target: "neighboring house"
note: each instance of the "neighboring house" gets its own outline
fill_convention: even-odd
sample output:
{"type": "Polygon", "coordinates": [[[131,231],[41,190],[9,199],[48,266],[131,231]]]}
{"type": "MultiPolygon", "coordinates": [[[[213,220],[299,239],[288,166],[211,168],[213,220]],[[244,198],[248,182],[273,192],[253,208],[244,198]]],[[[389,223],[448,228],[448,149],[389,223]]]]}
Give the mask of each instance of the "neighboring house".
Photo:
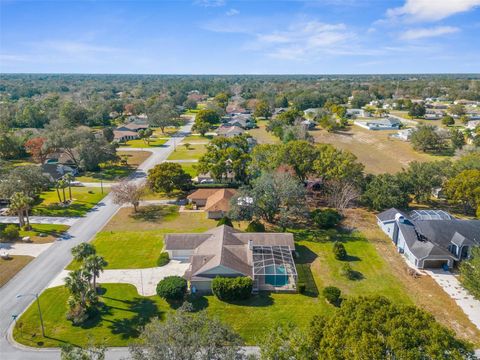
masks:
{"type": "Polygon", "coordinates": [[[399,252],[403,254],[411,264],[419,268],[451,268],[456,263],[470,256],[472,246],[480,246],[480,220],[462,220],[456,219],[446,212],[441,210],[415,210],[408,214],[392,208],[377,215],[378,224],[381,228],[393,241],[399,252]]]}
{"type": "Polygon", "coordinates": [[[370,117],[371,115],[369,112],[363,109],[347,109],[346,111],[346,115],[349,117],[370,117]]]}
{"type": "Polygon", "coordinates": [[[77,169],[73,168],[69,166],[57,163],[46,163],[42,165],[41,166],[43,175],[47,177],[51,182],[54,182],[58,180],[64,176],[65,174],[69,173],[74,176],[78,173],[77,169]]]}
{"type": "Polygon", "coordinates": [[[275,108],[273,112],[273,116],[275,116],[280,114],[288,110],[288,108],[285,108],[281,107],[279,108],[275,108]]]}
{"type": "Polygon", "coordinates": [[[141,130],[145,130],[149,128],[149,125],[145,123],[133,121],[133,122],[128,123],[121,126],[116,129],[119,130],[128,130],[138,132],[141,130]]]}
{"type": "Polygon", "coordinates": [[[480,120],[471,120],[467,122],[466,128],[468,129],[475,130],[477,126],[480,126],[480,120]]]}
{"type": "Polygon", "coordinates": [[[402,124],[400,120],[396,118],[391,117],[387,117],[389,118],[375,120],[363,121],[354,121],[354,124],[369,130],[392,130],[399,129],[402,124]]]}
{"type": "Polygon", "coordinates": [[[427,120],[436,120],[440,119],[444,116],[444,112],[442,111],[431,110],[427,110],[424,116],[424,119],[427,120]]]}
{"type": "MultiPolygon", "coordinates": [[[[204,174],[200,174],[196,177],[192,179],[195,183],[203,184],[208,183],[214,183],[215,181],[215,179],[211,176],[210,172],[208,172],[204,174]]],[[[231,181],[234,179],[234,173],[229,171],[226,177],[226,180],[231,181]]]]}
{"type": "Polygon", "coordinates": [[[218,276],[225,277],[236,277],[247,276],[253,279],[254,283],[253,290],[284,291],[296,291],[297,273],[293,257],[295,246],[293,234],[289,233],[245,233],[228,226],[223,225],[202,233],[192,234],[165,234],[165,248],[171,259],[189,260],[190,264],[185,276],[190,283],[191,292],[211,292],[211,284],[213,279],[218,276]]]}
{"type": "Polygon", "coordinates": [[[406,128],[408,129],[399,130],[396,134],[392,134],[391,137],[393,137],[403,141],[409,141],[412,133],[414,129],[412,128],[406,128]]]}
{"type": "Polygon", "coordinates": [[[139,134],[135,131],[133,131],[125,129],[121,129],[117,128],[118,129],[113,130],[114,136],[114,141],[120,142],[124,142],[130,140],[137,139],[139,138],[139,134]]]}
{"type": "Polygon", "coordinates": [[[307,119],[300,122],[300,123],[305,129],[310,130],[314,129],[317,124],[313,121],[307,119]]]}
{"type": "Polygon", "coordinates": [[[228,137],[232,137],[244,134],[245,130],[240,127],[236,126],[227,126],[223,125],[218,128],[217,128],[216,132],[218,136],[228,137]]]}
{"type": "Polygon", "coordinates": [[[199,209],[204,210],[207,214],[207,218],[212,219],[219,219],[223,217],[227,214],[230,209],[230,200],[236,193],[236,189],[220,188],[222,189],[215,188],[217,189],[199,189],[186,197],[192,205],[193,204],[199,209]]]}

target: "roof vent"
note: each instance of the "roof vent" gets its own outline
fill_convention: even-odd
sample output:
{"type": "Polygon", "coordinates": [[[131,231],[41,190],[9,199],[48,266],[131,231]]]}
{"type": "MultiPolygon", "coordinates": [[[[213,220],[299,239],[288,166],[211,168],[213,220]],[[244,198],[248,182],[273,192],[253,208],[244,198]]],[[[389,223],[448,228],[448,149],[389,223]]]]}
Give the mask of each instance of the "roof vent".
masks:
{"type": "Polygon", "coordinates": [[[405,218],[402,214],[398,213],[396,213],[395,218],[396,221],[400,223],[404,223],[405,222],[405,218]]]}
{"type": "Polygon", "coordinates": [[[249,250],[253,250],[253,240],[249,239],[251,240],[248,240],[248,246],[249,250]]]}

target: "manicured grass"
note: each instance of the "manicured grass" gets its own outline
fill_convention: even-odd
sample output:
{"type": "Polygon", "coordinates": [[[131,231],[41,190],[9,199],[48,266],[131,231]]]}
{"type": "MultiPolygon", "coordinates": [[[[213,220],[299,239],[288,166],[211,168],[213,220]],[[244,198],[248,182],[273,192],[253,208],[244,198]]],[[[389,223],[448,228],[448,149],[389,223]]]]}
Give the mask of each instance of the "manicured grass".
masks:
{"type": "Polygon", "coordinates": [[[5,260],[0,258],[0,287],[7,283],[10,279],[14,277],[16,273],[17,273],[31,261],[35,258],[28,256],[12,256],[11,259],[5,260]]]}
{"type": "Polygon", "coordinates": [[[197,143],[205,143],[210,141],[213,137],[212,135],[201,136],[199,135],[189,135],[182,140],[181,144],[188,143],[192,144],[197,143]]]}
{"type": "Polygon", "coordinates": [[[40,302],[47,336],[44,339],[41,335],[41,330],[36,303],[30,306],[17,322],[14,331],[15,340],[25,345],[36,347],[57,347],[65,343],[69,343],[80,346],[86,345],[91,341],[110,346],[127,346],[138,337],[140,328],[148,322],[153,317],[163,318],[170,308],[166,302],[157,296],[151,297],[145,297],[139,296],[134,286],[125,284],[104,284],[103,287],[104,293],[100,300],[106,305],[100,315],[81,326],[74,326],[66,319],[68,292],[63,286],[48,289],[43,292],[40,298],[40,302]]]}
{"type": "MultiPolygon", "coordinates": [[[[147,206],[140,208],[138,213],[133,213],[133,208],[122,208],[110,221],[102,231],[98,233],[92,243],[96,247],[97,253],[105,258],[108,263],[107,269],[130,269],[155,267],[160,253],[163,247],[164,234],[179,232],[203,232],[215,226],[215,221],[207,219],[205,213],[178,213],[178,206],[147,206]]],[[[72,261],[68,268],[73,270],[79,265],[72,261]]]]}
{"type": "Polygon", "coordinates": [[[204,144],[191,144],[188,149],[182,145],[176,145],[176,151],[172,152],[168,159],[169,160],[194,160],[198,159],[206,152],[206,148],[204,144]]]}
{"type": "Polygon", "coordinates": [[[180,163],[180,164],[185,172],[189,174],[192,178],[196,177],[198,173],[197,170],[197,164],[195,163],[180,163]]]}
{"type": "MultiPolygon", "coordinates": [[[[107,195],[109,191],[109,188],[104,187],[102,195],[101,188],[77,187],[72,187],[72,196],[73,200],[71,204],[67,206],[60,206],[56,190],[55,189],[41,193],[39,202],[32,208],[32,215],[53,216],[83,216],[107,195]]],[[[70,197],[68,187],[65,191],[67,199],[70,197]]]]}
{"type": "Polygon", "coordinates": [[[20,230],[20,237],[30,236],[32,243],[48,243],[53,241],[57,238],[61,236],[63,232],[67,231],[70,227],[66,225],[46,224],[31,224],[31,230],[25,231],[27,230],[20,230]],[[44,233],[47,236],[39,236],[44,233]]]}
{"type": "Polygon", "coordinates": [[[333,145],[338,148],[350,151],[357,156],[359,162],[364,163],[366,172],[376,174],[388,172],[393,173],[399,172],[402,168],[406,168],[410,162],[415,161],[423,162],[444,159],[445,157],[432,155],[415,151],[410,143],[388,137],[397,131],[376,131],[364,129],[357,126],[350,126],[345,131],[328,133],[327,131],[318,129],[310,132],[317,143],[328,143],[333,145]]]}
{"type": "Polygon", "coordinates": [[[268,120],[257,120],[257,124],[258,128],[248,130],[248,133],[253,136],[252,137],[256,139],[259,144],[273,144],[281,142],[278,138],[271,133],[266,131],[266,125],[268,124],[268,120]]]}
{"type": "MultiPolygon", "coordinates": [[[[164,145],[167,141],[166,139],[152,138],[152,140],[148,143],[141,139],[130,140],[125,143],[126,144],[121,144],[121,147],[142,148],[159,147],[164,145]]],[[[164,135],[167,136],[169,135],[164,135]]]]}
{"type": "Polygon", "coordinates": [[[99,171],[84,172],[81,176],[76,177],[76,181],[87,182],[100,182],[101,180],[105,182],[117,181],[130,175],[142,163],[152,154],[148,151],[118,151],[117,155],[121,157],[125,157],[127,161],[127,165],[113,164],[102,164],[99,171]]]}

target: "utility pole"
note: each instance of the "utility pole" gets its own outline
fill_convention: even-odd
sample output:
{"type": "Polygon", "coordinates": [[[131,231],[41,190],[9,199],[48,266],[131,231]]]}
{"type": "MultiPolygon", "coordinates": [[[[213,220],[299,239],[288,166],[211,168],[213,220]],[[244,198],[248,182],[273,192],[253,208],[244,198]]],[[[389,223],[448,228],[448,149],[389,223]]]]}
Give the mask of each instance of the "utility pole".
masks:
{"type": "Polygon", "coordinates": [[[15,297],[20,298],[26,296],[32,296],[36,298],[36,301],[38,309],[41,326],[42,334],[43,337],[45,337],[45,331],[44,326],[42,313],[40,305],[38,293],[33,294],[33,293],[31,294],[19,294],[15,297]]]}

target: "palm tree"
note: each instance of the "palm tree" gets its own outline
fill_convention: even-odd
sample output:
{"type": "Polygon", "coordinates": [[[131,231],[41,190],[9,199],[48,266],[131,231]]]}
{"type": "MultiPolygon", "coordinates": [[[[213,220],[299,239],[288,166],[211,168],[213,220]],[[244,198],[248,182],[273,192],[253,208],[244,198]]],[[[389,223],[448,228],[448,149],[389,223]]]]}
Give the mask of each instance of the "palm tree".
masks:
{"type": "Polygon", "coordinates": [[[67,183],[63,178],[59,180],[58,181],[59,186],[62,190],[63,194],[63,202],[66,203],[66,199],[65,188],[67,187],[67,183]]]}
{"type": "Polygon", "coordinates": [[[83,309],[86,309],[88,304],[87,305],[88,298],[89,300],[90,284],[91,274],[83,269],[71,271],[65,279],[65,286],[72,296],[79,304],[83,309]]]}
{"type": "Polygon", "coordinates": [[[91,275],[93,279],[92,287],[95,292],[96,292],[96,280],[97,278],[103,270],[108,264],[108,262],[102,257],[98,255],[90,255],[85,261],[84,265],[84,269],[91,274],[91,275]]]}
{"type": "Polygon", "coordinates": [[[55,183],[55,187],[59,201],[59,203],[62,203],[62,201],[59,190],[60,186],[59,180],[58,179],[55,183]]]}
{"type": "Polygon", "coordinates": [[[71,252],[73,256],[76,261],[82,261],[86,260],[89,256],[94,255],[96,254],[96,250],[94,246],[89,243],[80,243],[80,244],[76,246],[71,249],[71,252]]]}
{"type": "Polygon", "coordinates": [[[70,173],[66,173],[63,177],[63,178],[67,183],[69,190],[69,195],[70,201],[72,200],[72,196],[71,183],[74,179],[74,176],[70,173]]]}
{"type": "Polygon", "coordinates": [[[28,212],[32,202],[34,200],[22,192],[16,192],[11,196],[10,201],[10,208],[18,213],[19,221],[19,226],[21,227],[25,226],[24,216],[26,216],[27,222],[27,226],[26,224],[27,229],[30,229],[29,217],[28,212]]]}

